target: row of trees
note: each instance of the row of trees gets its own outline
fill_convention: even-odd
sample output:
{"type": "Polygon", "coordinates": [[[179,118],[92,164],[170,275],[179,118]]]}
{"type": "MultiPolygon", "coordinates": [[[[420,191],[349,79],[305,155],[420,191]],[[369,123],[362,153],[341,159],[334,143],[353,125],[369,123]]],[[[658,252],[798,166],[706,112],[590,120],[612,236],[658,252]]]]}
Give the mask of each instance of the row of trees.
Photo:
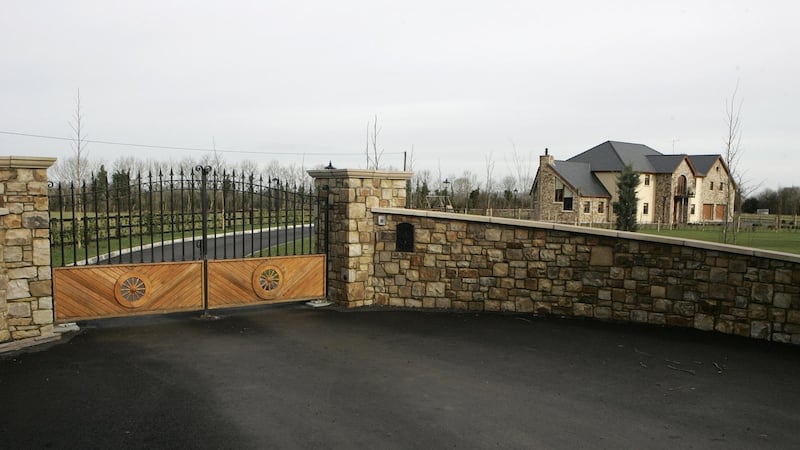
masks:
{"type": "Polygon", "coordinates": [[[747,213],[755,213],[759,210],[768,210],[771,214],[784,215],[782,214],[797,215],[800,211],[800,187],[794,186],[775,189],[765,189],[758,193],[745,199],[742,204],[742,212],[747,213]]]}

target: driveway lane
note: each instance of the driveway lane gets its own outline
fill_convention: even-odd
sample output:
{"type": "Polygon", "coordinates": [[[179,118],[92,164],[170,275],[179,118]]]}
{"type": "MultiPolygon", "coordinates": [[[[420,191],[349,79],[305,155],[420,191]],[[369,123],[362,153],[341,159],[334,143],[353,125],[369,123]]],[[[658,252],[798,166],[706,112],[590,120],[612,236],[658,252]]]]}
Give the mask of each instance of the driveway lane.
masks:
{"type": "Polygon", "coordinates": [[[0,358],[0,389],[4,394],[0,431],[12,448],[52,445],[65,448],[109,447],[190,448],[488,448],[798,448],[800,419],[800,348],[694,331],[505,315],[413,311],[310,309],[298,304],[225,311],[219,321],[200,321],[190,314],[106,320],[89,323],[70,341],[43,351],[0,358]]]}

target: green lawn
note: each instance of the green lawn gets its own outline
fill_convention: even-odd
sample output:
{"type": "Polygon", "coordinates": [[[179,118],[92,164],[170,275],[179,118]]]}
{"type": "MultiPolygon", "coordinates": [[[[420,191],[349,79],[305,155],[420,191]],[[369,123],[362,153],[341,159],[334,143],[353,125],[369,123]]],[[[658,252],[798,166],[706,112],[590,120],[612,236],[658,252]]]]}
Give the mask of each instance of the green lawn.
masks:
{"type": "MultiPolygon", "coordinates": [[[[757,231],[741,231],[733,235],[729,234],[727,243],[742,246],[775,251],[800,254],[800,231],[786,230],[775,231],[771,230],[761,230],[757,231]]],[[[641,233],[674,237],[678,238],[723,243],[723,234],[719,228],[705,229],[686,228],[673,230],[663,229],[659,230],[653,229],[640,229],[641,233]]]]}

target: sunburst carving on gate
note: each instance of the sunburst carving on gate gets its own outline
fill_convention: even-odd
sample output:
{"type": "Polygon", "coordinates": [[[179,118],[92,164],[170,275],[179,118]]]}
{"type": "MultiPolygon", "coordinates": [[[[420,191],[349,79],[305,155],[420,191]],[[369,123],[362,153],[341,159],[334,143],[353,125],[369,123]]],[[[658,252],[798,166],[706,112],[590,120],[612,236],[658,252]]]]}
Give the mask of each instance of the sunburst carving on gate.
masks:
{"type": "Polygon", "coordinates": [[[119,277],[115,285],[114,290],[115,298],[119,304],[127,308],[138,308],[144,305],[150,297],[151,291],[151,284],[149,278],[138,272],[128,272],[119,277]]]}
{"type": "Polygon", "coordinates": [[[285,279],[283,270],[271,263],[265,263],[258,266],[253,272],[252,287],[257,296],[263,299],[267,300],[275,298],[278,292],[282,291],[285,284],[285,279]]]}

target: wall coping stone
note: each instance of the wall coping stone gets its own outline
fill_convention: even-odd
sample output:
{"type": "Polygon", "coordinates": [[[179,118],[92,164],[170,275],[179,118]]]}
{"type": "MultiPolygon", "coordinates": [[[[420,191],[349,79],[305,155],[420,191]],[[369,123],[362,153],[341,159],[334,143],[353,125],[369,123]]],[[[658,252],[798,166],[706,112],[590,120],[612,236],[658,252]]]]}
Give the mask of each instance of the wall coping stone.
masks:
{"type": "Polygon", "coordinates": [[[540,229],[574,232],[592,235],[621,238],[641,241],[679,245],[701,249],[726,252],[755,257],[773,259],[796,263],[800,263],[800,255],[796,254],[758,249],[727,244],[638,233],[561,224],[548,222],[480,216],[436,211],[397,208],[373,208],[372,212],[376,214],[391,214],[466,221],[470,222],[517,226],[540,229]]]}
{"type": "Polygon", "coordinates": [[[50,168],[55,162],[57,158],[47,157],[17,156],[2,156],[0,159],[0,167],[15,168],[50,168]]]}
{"type": "Polygon", "coordinates": [[[413,172],[404,172],[377,170],[357,169],[322,169],[320,170],[310,170],[306,172],[313,178],[380,178],[403,179],[411,179],[413,172]]]}

